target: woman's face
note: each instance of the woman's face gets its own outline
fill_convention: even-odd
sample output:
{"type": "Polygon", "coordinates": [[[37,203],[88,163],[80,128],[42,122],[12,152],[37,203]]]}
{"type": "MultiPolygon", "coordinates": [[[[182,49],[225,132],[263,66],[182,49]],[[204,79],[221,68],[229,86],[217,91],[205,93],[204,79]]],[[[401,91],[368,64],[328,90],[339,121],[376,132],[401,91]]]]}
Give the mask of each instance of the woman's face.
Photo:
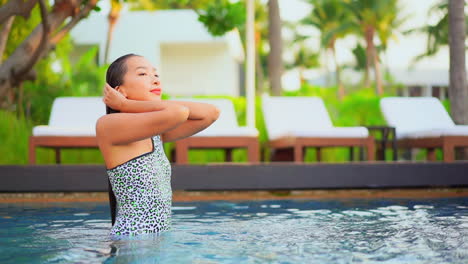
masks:
{"type": "Polygon", "coordinates": [[[160,99],[161,98],[162,90],[160,80],[155,68],[151,64],[151,63],[144,58],[139,56],[134,56],[127,59],[126,62],[127,71],[123,79],[123,84],[119,86],[117,90],[123,94],[127,99],[134,100],[148,101],[160,99]]]}

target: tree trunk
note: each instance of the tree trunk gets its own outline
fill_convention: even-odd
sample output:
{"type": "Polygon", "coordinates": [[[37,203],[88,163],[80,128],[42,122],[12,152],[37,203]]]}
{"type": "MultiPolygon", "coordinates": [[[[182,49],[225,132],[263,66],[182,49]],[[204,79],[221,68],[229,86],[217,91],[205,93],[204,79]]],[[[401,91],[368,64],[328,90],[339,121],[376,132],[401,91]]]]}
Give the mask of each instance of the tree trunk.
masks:
{"type": "Polygon", "coordinates": [[[383,90],[382,75],[380,65],[379,56],[376,48],[374,45],[373,50],[373,60],[376,84],[377,95],[382,96],[384,92],[383,90]]]}
{"type": "Polygon", "coordinates": [[[364,81],[364,86],[369,87],[370,85],[370,70],[373,60],[372,56],[373,54],[373,48],[374,44],[373,41],[374,33],[372,29],[367,27],[364,30],[365,39],[366,43],[366,63],[364,81]]]}
{"type": "Polygon", "coordinates": [[[0,35],[0,63],[2,63],[3,59],[3,55],[8,41],[8,37],[11,30],[12,25],[15,18],[15,16],[10,16],[12,17],[9,17],[3,26],[0,35]]]}
{"type": "Polygon", "coordinates": [[[341,82],[341,74],[339,65],[337,59],[336,54],[335,41],[332,41],[330,47],[331,45],[331,48],[335,65],[335,72],[336,84],[338,88],[338,97],[340,100],[344,98],[345,94],[345,92],[343,84],[341,82]]]}
{"type": "Polygon", "coordinates": [[[325,59],[324,58],[325,64],[324,63],[325,74],[325,85],[327,86],[331,86],[331,78],[329,62],[329,54],[328,49],[324,49],[324,52],[323,52],[325,59]]]}
{"type": "Polygon", "coordinates": [[[104,63],[107,63],[113,36],[113,31],[114,33],[115,26],[119,17],[121,8],[120,3],[117,2],[112,0],[111,9],[108,16],[108,27],[106,43],[105,50],[104,59],[104,63]]]}
{"type": "Polygon", "coordinates": [[[0,25],[7,21],[10,17],[15,16],[21,16],[27,19],[29,18],[30,14],[31,11],[37,2],[38,0],[11,0],[4,4],[5,5],[0,6],[0,25]]]}
{"type": "Polygon", "coordinates": [[[382,77],[380,69],[380,65],[378,53],[376,48],[374,44],[374,39],[375,29],[369,26],[365,30],[365,37],[367,46],[366,51],[367,55],[366,66],[366,71],[367,87],[369,83],[369,70],[372,64],[373,64],[375,80],[376,84],[376,94],[380,96],[383,95],[382,77]]]}
{"type": "Polygon", "coordinates": [[[282,89],[281,84],[281,80],[283,68],[282,61],[282,48],[281,25],[281,20],[279,10],[278,0],[268,0],[269,26],[269,34],[268,32],[270,48],[270,53],[268,57],[268,71],[271,89],[272,95],[278,96],[281,95],[282,89]]]}
{"type": "Polygon", "coordinates": [[[464,4],[464,0],[449,0],[449,42],[450,64],[450,73],[449,96],[451,107],[451,111],[452,117],[457,124],[468,124],[468,90],[466,76],[465,59],[465,25],[464,4]]]}
{"type": "Polygon", "coordinates": [[[31,64],[31,58],[39,51],[39,58],[43,56],[49,52],[54,44],[58,41],[81,19],[87,16],[96,4],[97,0],[88,0],[87,5],[80,11],[79,7],[80,3],[76,0],[56,0],[52,10],[47,15],[47,22],[50,32],[55,32],[60,29],[52,38],[48,38],[47,45],[43,45],[43,50],[40,50],[41,39],[43,39],[43,26],[41,22],[31,33],[16,49],[3,64],[0,65],[0,98],[4,98],[7,93],[16,85],[27,78],[31,78],[32,74],[31,70],[35,62],[31,64]],[[64,27],[60,28],[68,17],[72,17],[71,21],[64,27]],[[21,76],[16,75],[19,71],[27,73],[21,76]]]}

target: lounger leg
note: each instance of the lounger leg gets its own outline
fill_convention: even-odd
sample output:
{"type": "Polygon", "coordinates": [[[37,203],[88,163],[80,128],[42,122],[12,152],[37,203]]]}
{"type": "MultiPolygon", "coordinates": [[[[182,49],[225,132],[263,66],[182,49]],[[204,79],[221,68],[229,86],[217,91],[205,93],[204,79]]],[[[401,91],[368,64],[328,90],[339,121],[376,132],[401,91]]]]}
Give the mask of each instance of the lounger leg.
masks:
{"type": "Polygon", "coordinates": [[[294,153],[293,148],[284,148],[280,149],[274,149],[272,150],[272,154],[271,161],[294,161],[294,153]]]}
{"type": "Polygon", "coordinates": [[[350,161],[354,161],[354,149],[351,145],[351,147],[349,147],[349,159],[350,161]]]}
{"type": "Polygon", "coordinates": [[[60,148],[55,148],[55,154],[56,164],[61,164],[61,161],[60,148]]]}
{"type": "Polygon", "coordinates": [[[225,161],[228,162],[232,162],[232,150],[234,149],[230,148],[226,148],[224,149],[225,151],[225,161]]]}
{"type": "Polygon", "coordinates": [[[294,162],[298,163],[302,163],[304,161],[303,154],[303,146],[297,145],[295,146],[294,147],[294,162]]]}
{"type": "Polygon", "coordinates": [[[170,161],[174,163],[176,159],[175,154],[175,147],[171,149],[170,154],[170,161]]]}
{"type": "Polygon", "coordinates": [[[316,149],[316,158],[317,162],[320,162],[322,160],[321,155],[322,157],[321,153],[321,149],[322,148],[318,147],[316,149]]]}
{"type": "Polygon", "coordinates": [[[29,160],[29,164],[36,164],[36,155],[35,151],[36,145],[35,147],[34,138],[33,140],[30,136],[29,141],[29,156],[28,154],[29,160]]]}
{"type": "Polygon", "coordinates": [[[373,137],[369,137],[367,140],[366,146],[367,148],[367,160],[370,161],[374,161],[375,159],[375,144],[374,139],[373,137]]]}
{"type": "Polygon", "coordinates": [[[175,155],[176,159],[175,160],[176,164],[187,164],[188,162],[188,145],[186,141],[187,140],[181,140],[177,142],[176,141],[175,151],[176,151],[175,155]]]}
{"type": "Polygon", "coordinates": [[[251,142],[253,143],[248,144],[247,150],[248,152],[248,161],[252,163],[256,163],[260,161],[260,147],[258,141],[255,139],[256,140],[251,142]]]}
{"type": "Polygon", "coordinates": [[[444,162],[453,162],[455,159],[455,146],[447,139],[443,139],[443,156],[444,162]]]}
{"type": "MultiPolygon", "coordinates": [[[[436,157],[435,148],[428,148],[427,151],[427,160],[430,161],[436,161],[436,157]]],[[[444,161],[445,159],[445,149],[444,151],[444,161]]]]}

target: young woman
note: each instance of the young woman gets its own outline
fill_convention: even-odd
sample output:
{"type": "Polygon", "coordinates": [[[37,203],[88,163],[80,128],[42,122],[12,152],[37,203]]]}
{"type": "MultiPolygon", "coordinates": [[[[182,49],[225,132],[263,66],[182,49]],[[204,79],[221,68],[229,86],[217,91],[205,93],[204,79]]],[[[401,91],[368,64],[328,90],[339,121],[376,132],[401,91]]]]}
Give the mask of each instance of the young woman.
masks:
{"type": "Polygon", "coordinates": [[[107,70],[103,101],[106,105],[108,114],[100,118],[96,124],[96,133],[99,147],[104,158],[109,178],[112,225],[111,236],[128,235],[136,235],[146,233],[155,233],[169,229],[170,224],[172,193],[170,182],[171,172],[170,164],[164,153],[162,142],[170,142],[190,136],[206,128],[218,118],[219,110],[212,105],[198,103],[170,101],[161,99],[162,88],[158,74],[152,65],[143,57],[132,54],[128,54],[119,58],[112,63],[107,70]]]}

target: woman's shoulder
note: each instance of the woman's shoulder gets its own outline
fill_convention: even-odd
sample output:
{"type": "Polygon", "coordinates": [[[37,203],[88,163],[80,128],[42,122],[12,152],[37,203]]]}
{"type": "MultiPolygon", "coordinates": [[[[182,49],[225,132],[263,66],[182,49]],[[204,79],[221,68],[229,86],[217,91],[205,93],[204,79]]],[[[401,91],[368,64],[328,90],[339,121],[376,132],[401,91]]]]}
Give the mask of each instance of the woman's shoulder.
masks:
{"type": "Polygon", "coordinates": [[[96,135],[99,137],[101,134],[107,130],[108,125],[113,119],[118,118],[118,113],[114,113],[116,114],[107,114],[100,117],[96,122],[95,127],[96,131],[96,135]]]}

